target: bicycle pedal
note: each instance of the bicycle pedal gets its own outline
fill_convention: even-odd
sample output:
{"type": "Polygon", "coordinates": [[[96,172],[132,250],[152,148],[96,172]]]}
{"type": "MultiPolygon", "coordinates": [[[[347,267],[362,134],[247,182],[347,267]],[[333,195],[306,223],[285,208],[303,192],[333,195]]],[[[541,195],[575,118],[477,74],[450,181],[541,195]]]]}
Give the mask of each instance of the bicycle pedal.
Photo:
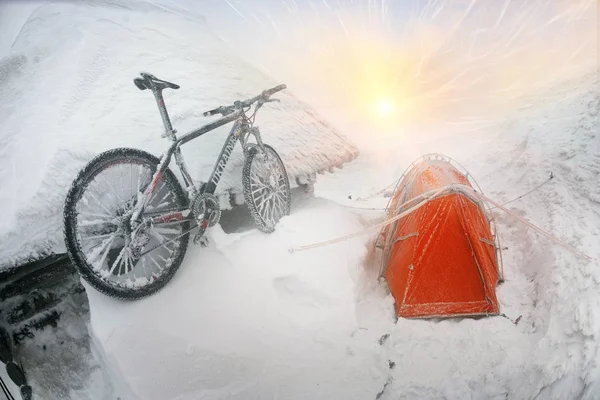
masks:
{"type": "Polygon", "coordinates": [[[198,244],[202,247],[207,247],[209,244],[209,239],[202,233],[196,233],[193,239],[194,244],[198,245],[198,244]]]}
{"type": "Polygon", "coordinates": [[[204,234],[206,230],[206,228],[201,225],[198,230],[195,234],[193,238],[193,243],[197,245],[198,244],[204,245],[203,244],[204,238],[205,238],[204,234]]]}
{"type": "Polygon", "coordinates": [[[205,248],[209,246],[209,241],[208,237],[204,236],[202,236],[199,241],[201,247],[205,248]]]}

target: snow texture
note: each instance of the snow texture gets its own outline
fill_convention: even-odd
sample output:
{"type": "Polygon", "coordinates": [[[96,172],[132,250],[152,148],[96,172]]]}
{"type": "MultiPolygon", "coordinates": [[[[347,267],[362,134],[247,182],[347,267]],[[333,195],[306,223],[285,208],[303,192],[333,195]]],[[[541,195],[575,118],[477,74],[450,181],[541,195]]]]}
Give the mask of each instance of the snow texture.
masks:
{"type": "Polygon", "coordinates": [[[226,235],[218,229],[211,231],[213,245],[207,249],[192,247],[174,280],[160,293],[142,302],[123,304],[90,290],[91,330],[103,352],[108,369],[117,373],[126,398],[155,399],[271,398],[294,399],[438,399],[488,398],[493,399],[596,399],[600,390],[600,337],[600,271],[598,180],[600,172],[600,143],[598,135],[598,87],[595,73],[536,94],[537,105],[525,106],[497,122],[497,129],[461,135],[461,140],[447,133],[397,143],[386,150],[390,161],[386,170],[380,163],[386,156],[364,154],[341,172],[320,180],[315,189],[316,198],[292,205],[293,211],[270,236],[254,232],[226,235]],[[341,243],[291,254],[287,249],[353,233],[382,220],[382,212],[344,207],[378,208],[389,200],[381,195],[368,201],[349,200],[382,188],[422,154],[435,151],[454,157],[474,175],[485,194],[501,202],[511,200],[543,181],[553,171],[556,178],[528,196],[510,204],[510,209],[594,258],[590,263],[547,241],[510,216],[494,211],[502,241],[507,248],[503,253],[505,281],[497,290],[501,311],[507,316],[480,319],[416,320],[394,319],[393,300],[377,277],[378,270],[377,253],[372,252],[373,235],[368,234],[341,243]]]}
{"type": "MultiPolygon", "coordinates": [[[[91,346],[102,371],[110,375],[110,393],[99,391],[101,384],[78,390],[71,398],[174,399],[413,399],[597,399],[600,392],[600,184],[599,88],[596,72],[514,102],[517,109],[483,130],[466,132],[418,130],[357,159],[338,173],[322,177],[314,190],[317,197],[293,202],[291,215],[282,219],[273,235],[255,231],[226,234],[218,226],[208,231],[212,244],[207,248],[191,247],[173,280],[158,294],[133,304],[108,298],[88,287],[91,346]],[[524,198],[509,204],[511,210],[594,258],[590,263],[553,244],[497,209],[494,213],[503,245],[505,281],[497,290],[501,311],[509,318],[395,321],[391,296],[376,278],[379,267],[371,233],[325,247],[291,254],[287,249],[353,233],[382,220],[382,210],[389,199],[382,195],[360,201],[392,183],[419,156],[436,151],[460,162],[475,178],[486,195],[502,203],[527,192],[554,173],[555,179],[524,198]]],[[[2,163],[2,207],[14,216],[3,229],[8,235],[34,235],[37,228],[52,219],[52,199],[90,155],[115,146],[134,145],[160,154],[160,119],[150,96],[124,84],[143,68],[182,85],[181,91],[165,93],[177,128],[192,128],[204,109],[253,94],[274,84],[227,52],[206,28],[184,17],[157,12],[150,6],[135,12],[61,4],[41,7],[24,27],[9,57],[2,60],[0,95],[18,100],[3,104],[2,115],[8,128],[3,134],[2,163]],[[238,77],[229,80],[213,74],[217,66],[224,76],[238,77]],[[29,219],[19,219],[25,209],[31,210],[29,219]],[[5,84],[18,77],[19,85],[5,84]]],[[[280,107],[264,114],[263,137],[288,158],[303,156],[279,128],[294,123],[294,116],[270,125],[292,97],[286,94],[280,107]]],[[[342,139],[325,143],[312,130],[321,124],[312,119],[304,135],[293,135],[293,139],[317,147],[339,144],[338,155],[352,148],[342,139]]],[[[187,159],[194,171],[213,163],[192,148],[187,159]]],[[[331,162],[325,155],[307,158],[306,175],[331,162]]],[[[216,155],[217,144],[208,136],[191,145],[216,155]]],[[[2,237],[2,256],[8,254],[2,237]]]]}
{"type": "MultiPolygon", "coordinates": [[[[80,168],[96,154],[115,147],[136,147],[160,156],[170,143],[160,135],[165,131],[151,91],[140,92],[132,83],[142,70],[181,85],[179,90],[165,90],[164,96],[174,127],[183,134],[215,119],[201,116],[204,111],[251,97],[278,84],[238,57],[215,35],[204,21],[164,11],[148,3],[95,1],[88,4],[57,3],[44,4],[34,10],[18,33],[9,53],[0,60],[0,118],[3,122],[0,153],[0,207],[4,211],[0,226],[0,269],[12,267],[27,260],[62,250],[60,211],[68,188],[80,168]]],[[[292,179],[305,176],[340,165],[355,158],[358,152],[355,147],[307,105],[293,96],[294,87],[275,95],[282,103],[269,103],[258,112],[257,120],[264,142],[272,145],[280,154],[292,179]]],[[[230,124],[181,147],[193,179],[207,181],[230,128],[230,124]]],[[[238,147],[234,151],[217,190],[227,200],[230,191],[240,193],[243,155],[238,147]]],[[[10,14],[10,8],[2,4],[2,10],[10,14]]],[[[15,27],[9,24],[5,28],[14,33],[15,27]]]]}

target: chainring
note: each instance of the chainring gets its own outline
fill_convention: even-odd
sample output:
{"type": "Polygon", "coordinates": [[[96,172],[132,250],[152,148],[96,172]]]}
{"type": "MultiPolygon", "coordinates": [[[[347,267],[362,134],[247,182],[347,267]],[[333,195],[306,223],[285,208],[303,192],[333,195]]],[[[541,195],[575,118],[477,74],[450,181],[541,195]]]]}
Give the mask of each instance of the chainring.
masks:
{"type": "Polygon", "coordinates": [[[218,198],[212,194],[204,193],[198,193],[192,201],[191,206],[191,210],[195,219],[199,222],[206,218],[208,221],[208,226],[211,227],[215,225],[220,221],[221,211],[218,198]]]}

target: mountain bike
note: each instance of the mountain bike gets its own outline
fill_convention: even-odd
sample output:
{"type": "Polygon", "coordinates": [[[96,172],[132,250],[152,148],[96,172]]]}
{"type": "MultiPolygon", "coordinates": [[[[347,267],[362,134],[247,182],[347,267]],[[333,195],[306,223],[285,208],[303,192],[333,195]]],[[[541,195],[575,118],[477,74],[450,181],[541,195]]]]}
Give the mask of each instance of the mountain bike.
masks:
{"type": "Polygon", "coordinates": [[[291,197],[289,179],[284,165],[276,150],[263,142],[258,127],[254,126],[257,111],[266,103],[280,100],[269,97],[287,87],[283,84],[264,91],[255,97],[205,112],[204,116],[220,115],[220,118],[180,137],[172,126],[162,94],[163,89],[179,89],[179,85],[159,79],[146,72],[133,80],[135,85],[141,91],[149,89],[155,97],[165,130],[162,136],[170,139],[171,144],[161,158],[135,148],[118,148],[106,151],[93,158],[79,173],[69,189],[64,206],[64,236],[67,252],[80,274],[92,287],[107,295],[123,299],[136,300],[152,294],[163,288],[174,275],[181,264],[187,249],[190,233],[195,230],[193,242],[205,246],[209,245],[205,231],[218,223],[221,215],[220,205],[215,191],[235,145],[240,142],[243,150],[244,163],[241,177],[244,199],[258,229],[267,233],[273,232],[279,220],[290,213],[291,197]],[[225,141],[208,181],[196,185],[187,169],[180,146],[232,121],[233,125],[225,141]],[[172,157],[180,171],[185,189],[169,167],[172,157]]]}

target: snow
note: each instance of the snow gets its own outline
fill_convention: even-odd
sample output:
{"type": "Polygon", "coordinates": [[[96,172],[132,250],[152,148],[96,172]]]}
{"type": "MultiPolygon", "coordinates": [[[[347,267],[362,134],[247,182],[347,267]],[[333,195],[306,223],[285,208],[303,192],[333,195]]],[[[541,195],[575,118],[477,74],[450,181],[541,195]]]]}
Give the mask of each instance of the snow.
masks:
{"type": "MultiPolygon", "coordinates": [[[[600,101],[597,71],[515,100],[514,110],[478,129],[461,132],[459,127],[442,131],[423,126],[360,157],[333,175],[319,176],[314,198],[294,198],[290,214],[268,235],[255,230],[227,234],[218,226],[207,231],[212,243],[207,249],[191,245],[176,276],[160,293],[138,302],[124,302],[105,297],[86,285],[90,308],[89,334],[94,357],[93,365],[81,367],[83,376],[92,369],[103,372],[66,398],[174,399],[241,399],[264,398],[293,399],[480,399],[595,399],[600,391],[600,245],[600,101]],[[593,258],[589,262],[548,241],[499,208],[493,211],[502,244],[505,282],[496,289],[503,317],[442,320],[395,320],[391,295],[377,278],[380,254],[372,249],[376,230],[332,245],[290,253],[289,249],[355,233],[382,221],[388,199],[383,191],[419,156],[433,151],[456,159],[474,176],[485,195],[503,204],[541,184],[553,171],[555,178],[507,208],[593,258]]],[[[16,217],[25,228],[35,224],[41,238],[52,229],[52,219],[60,208],[58,188],[70,179],[90,155],[105,148],[142,143],[146,149],[160,151],[160,122],[151,98],[142,92],[116,89],[149,64],[156,63],[155,75],[183,85],[180,91],[166,94],[176,126],[192,127],[202,110],[222,103],[222,87],[234,98],[251,95],[271,83],[248,66],[240,67],[237,59],[222,47],[195,40],[208,34],[207,28],[180,16],[158,13],[148,5],[142,16],[131,12],[126,19],[112,10],[62,4],[42,7],[21,34],[4,65],[26,65],[19,52],[47,54],[48,50],[25,43],[60,23],[67,45],[59,48],[63,57],[77,57],[76,63],[44,60],[48,69],[36,71],[45,77],[72,76],[94,90],[86,94],[81,86],[33,77],[33,65],[9,71],[32,79],[0,88],[39,106],[40,114],[16,124],[26,111],[5,107],[10,135],[2,157],[16,150],[23,160],[9,159],[17,172],[31,161],[36,169],[26,173],[29,182],[3,179],[14,189],[1,204],[7,210],[33,205],[16,217]],[[243,80],[194,83],[215,63],[243,80]],[[38,105],[49,101],[27,91],[41,85],[41,91],[71,101],[57,102],[60,116],[38,105]],[[164,50],[190,53],[185,71],[164,50]],[[112,41],[115,64],[108,61],[104,40],[112,41]],[[80,64],[100,67],[87,74],[77,69],[80,64]],[[52,154],[23,152],[33,145],[52,154]],[[133,32],[131,38],[120,37],[124,25],[133,32]],[[160,34],[152,24],[159,15],[161,19],[160,34]],[[161,49],[161,55],[151,52],[151,45],[161,49]],[[184,84],[192,70],[195,78],[184,84]],[[197,38],[179,31],[196,32],[197,38]],[[13,198],[15,190],[25,197],[13,198]]],[[[263,137],[283,152],[293,148],[279,139],[279,132],[267,130],[279,110],[274,108],[271,121],[264,113],[263,137]]],[[[322,152],[301,165],[306,176],[331,163],[322,152]]],[[[18,237],[38,235],[37,231],[1,230],[18,245],[18,237]]],[[[310,138],[293,137],[312,144],[314,124],[305,128],[310,138]]],[[[49,251],[61,244],[51,241],[39,251],[49,251]]],[[[351,148],[339,139],[339,155],[351,148]]],[[[208,137],[197,145],[212,146],[208,137]]],[[[206,162],[198,157],[194,170],[206,162]]]]}
{"type": "Polygon", "coordinates": [[[574,96],[555,96],[559,90],[551,87],[539,106],[513,112],[492,131],[474,133],[459,144],[450,135],[424,139],[419,143],[403,143],[389,152],[398,158],[385,172],[367,153],[335,175],[325,177],[316,185],[315,198],[294,203],[292,214],[284,219],[273,234],[267,236],[256,231],[226,235],[218,229],[212,232],[212,248],[191,248],[174,280],[160,294],[133,304],[108,299],[90,289],[91,332],[100,344],[109,369],[119,371],[120,381],[130,398],[271,398],[354,399],[375,398],[382,390],[381,399],[418,398],[498,398],[593,399],[600,391],[599,349],[600,305],[597,295],[600,283],[598,237],[600,222],[600,206],[596,200],[600,161],[595,74],[560,85],[574,96]],[[339,203],[364,208],[383,207],[388,200],[380,195],[368,201],[348,200],[365,183],[361,196],[390,183],[390,175],[398,177],[408,164],[423,153],[434,150],[455,157],[474,175],[486,195],[503,203],[527,191],[554,172],[556,178],[528,196],[506,207],[594,258],[590,263],[555,245],[496,208],[494,212],[503,244],[505,282],[497,288],[503,318],[395,321],[392,298],[376,279],[378,269],[377,254],[369,250],[375,236],[369,233],[343,242],[290,254],[287,249],[355,233],[381,220],[381,212],[344,207],[339,203]]]}
{"type": "MultiPolygon", "coordinates": [[[[3,124],[0,154],[0,180],[3,189],[0,198],[3,217],[0,221],[0,269],[10,268],[27,260],[63,250],[61,212],[67,190],[79,169],[96,154],[115,147],[136,147],[160,156],[169,144],[161,135],[165,131],[154,99],[149,91],[140,92],[131,81],[142,71],[149,71],[158,77],[180,84],[180,90],[165,90],[164,96],[174,126],[181,135],[217,118],[203,118],[203,111],[257,95],[263,90],[279,84],[239,58],[214,34],[203,20],[193,19],[140,2],[97,2],[87,4],[51,3],[29,8],[0,5],[4,15],[15,15],[15,22],[6,25],[7,34],[16,36],[9,53],[0,59],[0,113],[3,124]],[[32,13],[18,32],[16,27],[27,9],[32,13]]],[[[279,152],[292,178],[313,174],[351,160],[357,156],[357,149],[306,104],[294,97],[291,85],[288,90],[278,93],[281,103],[269,103],[258,112],[257,122],[264,140],[279,152]]],[[[197,181],[208,180],[231,123],[182,147],[190,173],[197,181]]],[[[227,199],[230,191],[241,192],[242,153],[239,146],[233,153],[218,188],[218,193],[227,199]]]]}

